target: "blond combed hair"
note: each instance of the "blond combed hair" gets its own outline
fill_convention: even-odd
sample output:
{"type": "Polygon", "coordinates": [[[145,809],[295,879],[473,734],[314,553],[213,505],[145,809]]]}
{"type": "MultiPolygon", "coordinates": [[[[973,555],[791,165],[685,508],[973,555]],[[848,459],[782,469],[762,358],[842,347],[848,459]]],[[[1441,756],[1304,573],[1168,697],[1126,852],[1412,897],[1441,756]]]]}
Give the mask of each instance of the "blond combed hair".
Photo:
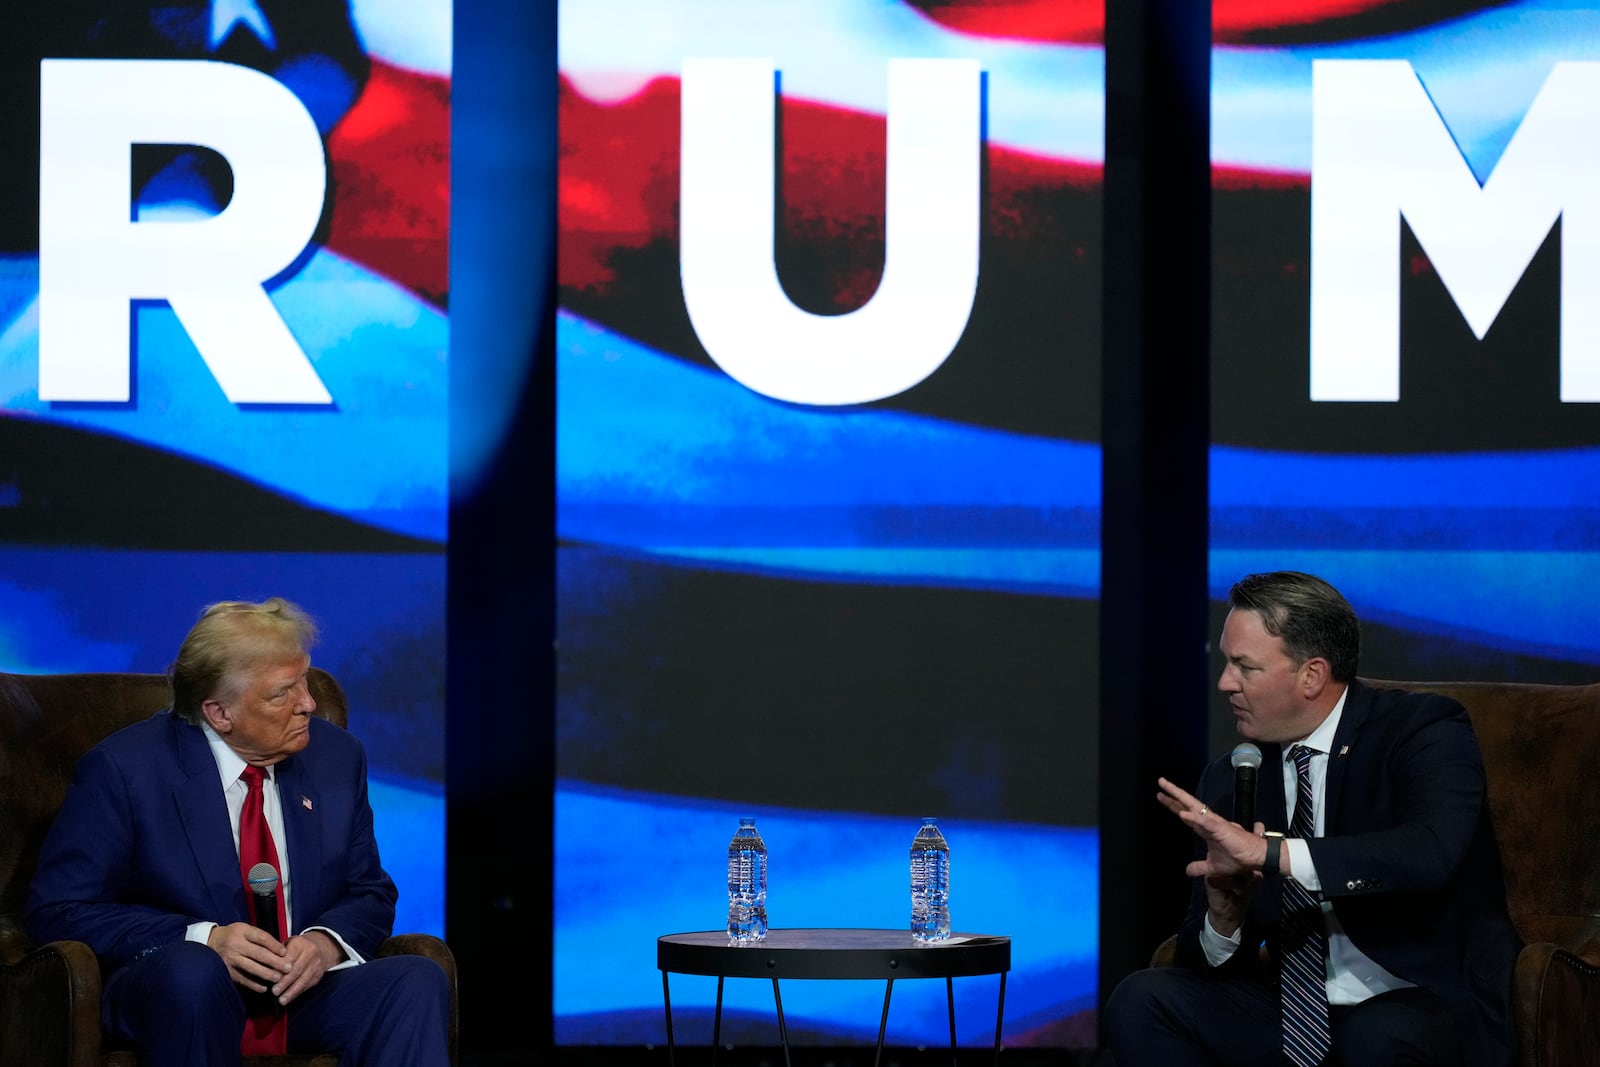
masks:
{"type": "Polygon", "coordinates": [[[201,704],[212,698],[233,701],[241,690],[246,672],[262,665],[284,662],[307,654],[317,638],[317,627],[311,616],[295,604],[278,596],[260,602],[224,601],[207,606],[185,638],[168,672],[175,714],[195,724],[202,722],[201,704]]]}

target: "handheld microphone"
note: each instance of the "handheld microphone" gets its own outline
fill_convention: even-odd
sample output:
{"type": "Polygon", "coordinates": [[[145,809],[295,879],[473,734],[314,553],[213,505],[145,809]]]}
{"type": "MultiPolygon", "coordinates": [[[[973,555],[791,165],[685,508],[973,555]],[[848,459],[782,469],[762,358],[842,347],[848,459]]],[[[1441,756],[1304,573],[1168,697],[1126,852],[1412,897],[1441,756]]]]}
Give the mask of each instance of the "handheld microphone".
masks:
{"type": "Polygon", "coordinates": [[[1246,742],[1235,747],[1231,756],[1231,763],[1235,770],[1234,807],[1234,821],[1247,830],[1253,830],[1255,820],[1255,810],[1257,771],[1262,762],[1262,753],[1256,745],[1246,742]]]}
{"type": "Polygon", "coordinates": [[[249,887],[254,897],[255,924],[277,940],[282,940],[278,922],[277,891],[280,879],[277,870],[268,863],[260,861],[250,868],[247,879],[249,887]]]}

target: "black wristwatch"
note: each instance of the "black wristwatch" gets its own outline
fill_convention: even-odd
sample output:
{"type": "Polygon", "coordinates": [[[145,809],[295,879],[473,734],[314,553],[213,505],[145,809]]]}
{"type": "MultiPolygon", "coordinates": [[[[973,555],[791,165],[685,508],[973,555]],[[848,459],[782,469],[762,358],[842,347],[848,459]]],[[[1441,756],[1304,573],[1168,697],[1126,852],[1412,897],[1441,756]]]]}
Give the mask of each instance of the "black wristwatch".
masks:
{"type": "Polygon", "coordinates": [[[1280,832],[1272,831],[1267,831],[1263,833],[1267,843],[1267,850],[1263,865],[1263,874],[1281,875],[1281,848],[1286,835],[1280,832]]]}

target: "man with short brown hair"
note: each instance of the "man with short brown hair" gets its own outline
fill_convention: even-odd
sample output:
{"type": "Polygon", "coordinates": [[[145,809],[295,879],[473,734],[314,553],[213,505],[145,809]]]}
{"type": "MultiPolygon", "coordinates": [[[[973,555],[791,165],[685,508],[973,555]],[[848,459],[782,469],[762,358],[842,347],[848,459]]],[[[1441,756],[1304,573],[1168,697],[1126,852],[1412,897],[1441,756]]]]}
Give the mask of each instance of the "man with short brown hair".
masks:
{"type": "Polygon", "coordinates": [[[1460,704],[1438,695],[1369,688],[1358,681],[1359,625],[1350,604],[1330,584],[1312,575],[1286,571],[1248,576],[1234,585],[1220,643],[1225,662],[1217,686],[1229,699],[1238,733],[1259,747],[1261,761],[1253,827],[1233,823],[1235,774],[1227,756],[1209,764],[1194,795],[1162,778],[1157,799],[1197,835],[1200,857],[1186,867],[1195,885],[1190,910],[1178,937],[1177,966],[1139,971],[1122,981],[1106,1004],[1105,1029],[1118,1067],[1185,1065],[1438,1064],[1503,1067],[1515,1057],[1508,1002],[1519,939],[1507,913],[1501,865],[1487,809],[1483,764],[1469,718],[1460,704]],[[1265,975],[1258,959],[1264,944],[1274,964],[1265,975]]]}

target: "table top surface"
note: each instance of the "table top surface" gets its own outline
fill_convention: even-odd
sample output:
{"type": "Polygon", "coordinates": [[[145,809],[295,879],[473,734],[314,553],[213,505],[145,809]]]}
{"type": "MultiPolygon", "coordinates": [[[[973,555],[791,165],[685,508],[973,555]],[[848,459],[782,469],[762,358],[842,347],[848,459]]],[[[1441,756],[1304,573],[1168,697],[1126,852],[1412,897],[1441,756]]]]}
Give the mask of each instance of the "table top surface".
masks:
{"type": "Polygon", "coordinates": [[[1006,936],[954,932],[947,941],[930,943],[914,941],[908,930],[852,928],[770,929],[765,940],[757,942],[732,942],[724,930],[669,934],[658,938],[658,968],[666,972],[732,977],[813,978],[821,979],[951,977],[1004,973],[1010,968],[1010,938],[1006,936]]]}

